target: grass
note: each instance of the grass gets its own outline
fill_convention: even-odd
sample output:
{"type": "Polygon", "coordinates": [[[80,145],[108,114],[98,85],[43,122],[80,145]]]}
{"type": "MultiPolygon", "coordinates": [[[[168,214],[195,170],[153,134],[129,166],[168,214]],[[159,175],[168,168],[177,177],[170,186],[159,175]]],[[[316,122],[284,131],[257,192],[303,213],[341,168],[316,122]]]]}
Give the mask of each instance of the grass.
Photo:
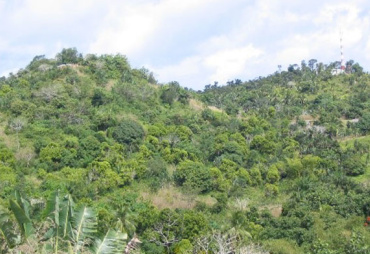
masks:
{"type": "Polygon", "coordinates": [[[16,135],[8,136],[5,132],[6,125],[0,124],[0,141],[2,141],[5,145],[8,148],[12,150],[16,150],[17,146],[17,140],[15,136],[16,135]]]}
{"type": "Polygon", "coordinates": [[[342,148],[353,148],[354,146],[355,141],[359,141],[366,142],[370,143],[370,135],[366,135],[368,136],[348,136],[342,139],[340,139],[338,140],[342,148]]]}
{"type": "Polygon", "coordinates": [[[364,185],[366,187],[370,187],[370,166],[367,166],[367,167],[364,174],[357,176],[352,178],[354,181],[364,185]]]}
{"type": "Polygon", "coordinates": [[[204,109],[204,105],[199,101],[194,99],[190,99],[189,102],[189,106],[193,109],[199,111],[203,110],[204,109]]]}
{"type": "Polygon", "coordinates": [[[204,202],[207,206],[211,206],[216,203],[216,200],[208,195],[203,195],[187,194],[183,193],[180,189],[175,187],[172,185],[167,185],[162,188],[155,193],[149,190],[145,189],[141,191],[140,196],[145,200],[149,201],[156,207],[160,209],[168,208],[173,209],[179,208],[182,209],[190,209],[194,208],[197,202],[204,202]]]}

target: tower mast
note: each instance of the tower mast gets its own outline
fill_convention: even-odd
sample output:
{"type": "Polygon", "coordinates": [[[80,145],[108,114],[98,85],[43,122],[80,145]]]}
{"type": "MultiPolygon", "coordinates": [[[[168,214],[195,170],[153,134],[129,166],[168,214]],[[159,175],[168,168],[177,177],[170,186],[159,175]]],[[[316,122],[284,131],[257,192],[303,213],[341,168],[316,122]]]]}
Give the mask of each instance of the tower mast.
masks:
{"type": "Polygon", "coordinates": [[[341,29],[340,32],[340,44],[341,60],[341,67],[340,67],[343,72],[345,71],[344,55],[343,52],[343,33],[341,29]]]}

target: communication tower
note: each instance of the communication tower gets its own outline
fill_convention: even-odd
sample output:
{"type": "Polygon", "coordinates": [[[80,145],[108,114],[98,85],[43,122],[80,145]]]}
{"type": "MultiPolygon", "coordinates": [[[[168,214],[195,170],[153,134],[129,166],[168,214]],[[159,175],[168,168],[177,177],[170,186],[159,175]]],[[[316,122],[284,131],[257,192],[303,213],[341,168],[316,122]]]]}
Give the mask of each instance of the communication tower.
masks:
{"type": "Polygon", "coordinates": [[[343,33],[341,29],[340,31],[340,53],[341,55],[340,66],[341,67],[337,66],[331,71],[332,75],[338,75],[344,73],[345,73],[346,68],[344,59],[343,46],[343,33]]]}
{"type": "Polygon", "coordinates": [[[345,65],[344,59],[343,48],[343,33],[341,29],[340,34],[340,44],[341,60],[341,65],[340,69],[344,72],[346,68],[345,65]]]}

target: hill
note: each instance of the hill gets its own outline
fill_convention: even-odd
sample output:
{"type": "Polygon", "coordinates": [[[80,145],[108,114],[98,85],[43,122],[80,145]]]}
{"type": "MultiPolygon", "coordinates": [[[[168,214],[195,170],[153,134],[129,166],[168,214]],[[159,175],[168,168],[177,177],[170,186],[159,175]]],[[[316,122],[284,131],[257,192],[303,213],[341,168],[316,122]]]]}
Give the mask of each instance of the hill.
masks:
{"type": "Polygon", "coordinates": [[[124,247],[125,238],[122,234],[127,233],[130,240],[136,233],[141,242],[139,253],[369,253],[370,231],[370,177],[369,159],[370,155],[370,77],[357,63],[349,62],[345,74],[332,75],[331,71],[335,66],[309,61],[310,65],[292,66],[287,70],[244,82],[236,79],[224,86],[210,85],[197,92],[183,88],[175,81],[167,84],[159,84],[147,69],[132,69],[123,55],[81,55],[74,49],[65,49],[52,60],[38,55],[23,70],[0,79],[0,202],[2,217],[0,221],[2,254],[12,251],[37,252],[66,252],[71,245],[76,253],[89,252],[98,253],[98,246],[112,246],[103,253],[114,253],[124,247]],[[84,237],[78,238],[78,224],[87,214],[91,223],[87,225],[84,237]]]}

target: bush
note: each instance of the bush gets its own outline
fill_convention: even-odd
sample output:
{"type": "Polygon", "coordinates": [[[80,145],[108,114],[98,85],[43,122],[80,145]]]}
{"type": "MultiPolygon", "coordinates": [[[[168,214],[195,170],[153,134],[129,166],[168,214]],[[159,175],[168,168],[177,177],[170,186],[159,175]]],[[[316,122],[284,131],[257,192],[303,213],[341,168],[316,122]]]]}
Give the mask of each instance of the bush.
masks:
{"type": "Polygon", "coordinates": [[[265,196],[268,197],[274,197],[278,195],[279,193],[279,189],[277,185],[273,184],[271,184],[267,183],[265,186],[265,196]]]}
{"type": "Polygon", "coordinates": [[[364,162],[362,161],[360,156],[352,156],[348,158],[342,163],[343,170],[345,171],[346,175],[353,176],[355,176],[360,175],[365,173],[365,168],[366,166],[364,162]]]}
{"type": "Polygon", "coordinates": [[[115,129],[113,132],[113,138],[118,142],[122,144],[130,145],[133,144],[140,144],[145,135],[143,127],[138,123],[136,121],[130,120],[123,120],[115,129]]]}
{"type": "Polygon", "coordinates": [[[262,182],[262,177],[260,169],[257,167],[253,167],[250,171],[250,175],[252,179],[252,185],[256,186],[261,184],[262,182]]]}
{"type": "Polygon", "coordinates": [[[278,169],[274,164],[273,166],[271,166],[267,174],[266,179],[268,182],[272,184],[278,182],[280,179],[280,175],[278,169]]]}
{"type": "Polygon", "coordinates": [[[212,182],[210,170],[203,165],[202,163],[190,161],[191,160],[187,160],[180,163],[174,173],[174,180],[177,185],[181,186],[185,185],[194,189],[198,189],[202,193],[212,190],[212,182]]]}

